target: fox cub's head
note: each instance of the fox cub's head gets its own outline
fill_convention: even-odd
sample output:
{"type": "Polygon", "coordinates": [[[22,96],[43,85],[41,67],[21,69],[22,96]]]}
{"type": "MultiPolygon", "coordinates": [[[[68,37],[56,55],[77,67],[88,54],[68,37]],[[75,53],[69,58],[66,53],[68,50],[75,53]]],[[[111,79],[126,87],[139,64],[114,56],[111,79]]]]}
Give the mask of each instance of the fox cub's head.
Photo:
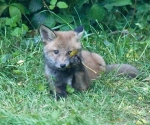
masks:
{"type": "Polygon", "coordinates": [[[80,53],[81,48],[81,44],[80,40],[84,31],[82,26],[81,26],[77,28],[73,31],[53,31],[47,27],[43,25],[40,28],[40,33],[42,40],[44,43],[44,54],[46,62],[50,67],[63,69],[69,65],[69,60],[70,56],[69,56],[72,51],[74,50],[78,50],[78,56],[80,53]]]}

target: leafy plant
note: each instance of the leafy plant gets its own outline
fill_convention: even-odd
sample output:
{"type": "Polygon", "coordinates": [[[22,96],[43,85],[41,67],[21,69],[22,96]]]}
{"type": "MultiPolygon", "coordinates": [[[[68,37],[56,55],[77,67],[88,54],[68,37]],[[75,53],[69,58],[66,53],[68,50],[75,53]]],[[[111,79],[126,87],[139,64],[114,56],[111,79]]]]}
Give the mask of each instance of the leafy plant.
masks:
{"type": "Polygon", "coordinates": [[[0,17],[3,13],[3,16],[7,16],[8,18],[8,13],[11,18],[15,16],[17,17],[16,20],[16,22],[20,24],[22,20],[22,15],[28,14],[28,12],[26,8],[23,4],[19,3],[16,3],[15,0],[2,0],[4,1],[0,1],[0,17]]]}
{"type": "Polygon", "coordinates": [[[61,9],[65,9],[69,6],[64,2],[55,0],[50,0],[52,1],[48,0],[47,1],[41,0],[31,0],[29,5],[29,9],[31,13],[32,15],[33,13],[33,16],[31,20],[32,20],[31,22],[33,23],[35,27],[38,27],[40,25],[46,23],[44,24],[50,26],[48,27],[53,27],[55,26],[57,22],[61,22],[59,21],[61,17],[60,17],[58,13],[56,17],[56,14],[55,13],[50,10],[52,10],[56,11],[60,9],[63,10],[61,9]],[[57,20],[57,16],[58,18],[59,16],[59,20],[57,20]]]}
{"type": "Polygon", "coordinates": [[[0,22],[1,24],[0,28],[4,30],[1,31],[3,31],[7,34],[4,35],[9,34],[12,36],[17,37],[25,36],[29,29],[28,30],[28,26],[22,23],[21,25],[20,23],[20,26],[17,25],[18,21],[18,17],[16,16],[14,16],[10,18],[6,17],[7,18],[1,18],[0,22]]]}
{"type": "Polygon", "coordinates": [[[52,10],[56,7],[60,8],[61,9],[68,8],[68,5],[64,2],[55,0],[51,0],[50,3],[49,9],[50,8],[52,10]]]}
{"type": "MultiPolygon", "coordinates": [[[[137,29],[138,34],[145,33],[149,34],[149,24],[150,19],[149,14],[149,2],[145,0],[108,0],[101,0],[103,1],[95,0],[62,0],[64,1],[58,0],[30,0],[27,2],[24,0],[4,0],[0,2],[0,14],[1,16],[0,25],[2,28],[7,27],[11,27],[14,32],[13,35],[15,33],[17,37],[23,33],[17,35],[17,32],[20,33],[21,29],[19,31],[18,27],[22,29],[22,24],[27,26],[29,30],[36,29],[42,24],[44,24],[51,28],[63,30],[73,29],[75,27],[79,25],[83,25],[88,32],[92,34],[91,26],[97,30],[104,30],[108,33],[115,31],[120,32],[125,29],[131,28],[137,29]],[[16,26],[18,29],[14,30],[16,26]],[[102,29],[98,26],[101,25],[102,29]]],[[[143,38],[145,36],[138,35],[136,36],[141,36],[137,39],[143,38]]],[[[27,32],[27,29],[23,34],[27,32]]]]}
{"type": "Polygon", "coordinates": [[[2,0],[4,1],[0,1],[0,16],[3,16],[0,19],[0,31],[3,33],[4,32],[6,36],[9,34],[12,36],[17,37],[25,36],[28,31],[28,29],[29,29],[27,25],[23,23],[23,14],[25,18],[26,16],[24,15],[28,14],[29,11],[27,9],[23,4],[19,3],[18,3],[14,0],[2,0]]]}

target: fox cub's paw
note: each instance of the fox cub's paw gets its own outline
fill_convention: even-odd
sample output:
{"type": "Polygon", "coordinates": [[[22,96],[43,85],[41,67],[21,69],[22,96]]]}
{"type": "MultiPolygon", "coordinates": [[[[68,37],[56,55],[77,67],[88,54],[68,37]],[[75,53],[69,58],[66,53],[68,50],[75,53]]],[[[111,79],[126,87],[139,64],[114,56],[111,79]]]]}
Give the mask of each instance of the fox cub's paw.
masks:
{"type": "Polygon", "coordinates": [[[70,64],[73,66],[80,65],[81,64],[81,60],[80,57],[79,57],[76,55],[70,58],[70,64]]]}
{"type": "Polygon", "coordinates": [[[61,98],[66,98],[67,97],[67,93],[68,92],[64,91],[60,93],[56,93],[56,96],[52,90],[50,90],[50,95],[52,95],[52,97],[57,99],[58,100],[61,98]]]}

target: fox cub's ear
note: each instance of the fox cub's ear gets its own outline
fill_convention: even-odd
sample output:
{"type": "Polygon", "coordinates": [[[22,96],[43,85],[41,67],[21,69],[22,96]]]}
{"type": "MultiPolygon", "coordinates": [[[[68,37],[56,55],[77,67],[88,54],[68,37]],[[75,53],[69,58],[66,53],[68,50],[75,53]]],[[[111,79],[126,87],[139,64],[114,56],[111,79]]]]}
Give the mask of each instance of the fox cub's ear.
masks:
{"type": "Polygon", "coordinates": [[[79,39],[81,39],[82,36],[84,32],[84,27],[82,26],[80,26],[75,29],[74,30],[77,34],[79,39]]]}
{"type": "Polygon", "coordinates": [[[55,33],[50,29],[47,27],[43,25],[41,25],[40,30],[40,34],[43,42],[46,42],[51,41],[57,37],[55,33]]]}

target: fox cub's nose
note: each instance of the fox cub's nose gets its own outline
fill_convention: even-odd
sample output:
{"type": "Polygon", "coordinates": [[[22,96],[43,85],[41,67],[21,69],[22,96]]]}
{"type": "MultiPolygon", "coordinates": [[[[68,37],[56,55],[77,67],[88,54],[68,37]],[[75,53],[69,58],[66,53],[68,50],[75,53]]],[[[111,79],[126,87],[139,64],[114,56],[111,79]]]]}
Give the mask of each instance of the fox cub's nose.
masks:
{"type": "Polygon", "coordinates": [[[66,64],[60,64],[61,69],[62,68],[65,68],[66,66],[66,64]]]}

